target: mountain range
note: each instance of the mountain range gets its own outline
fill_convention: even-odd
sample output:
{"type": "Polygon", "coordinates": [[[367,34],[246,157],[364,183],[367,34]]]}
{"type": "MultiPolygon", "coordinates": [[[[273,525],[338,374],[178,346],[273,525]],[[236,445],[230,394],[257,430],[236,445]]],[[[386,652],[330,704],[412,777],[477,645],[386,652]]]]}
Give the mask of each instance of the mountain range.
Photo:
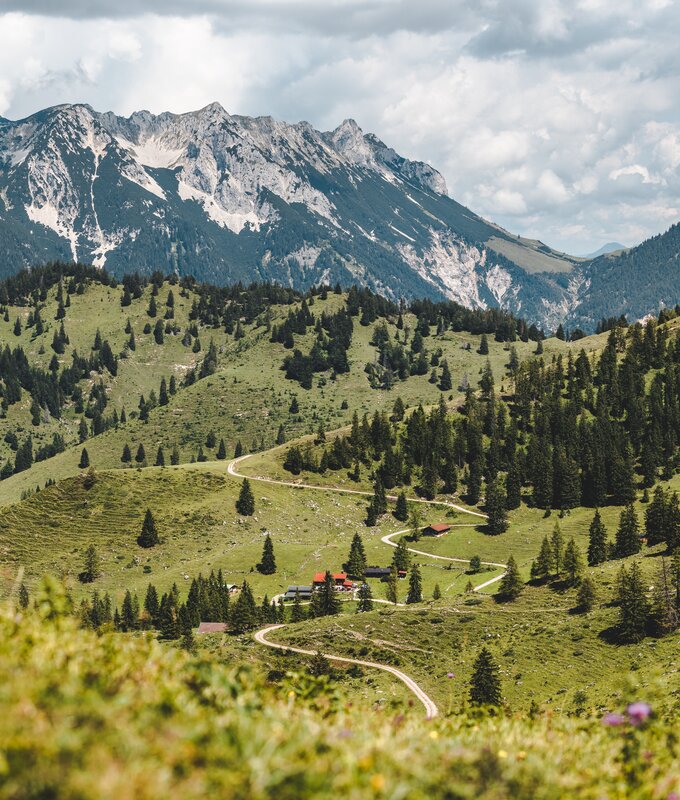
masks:
{"type": "Polygon", "coordinates": [[[451,299],[470,307],[502,306],[550,329],[560,323],[592,329],[600,317],[624,313],[635,318],[680,301],[673,246],[677,230],[630,250],[584,259],[557,252],[541,242],[518,237],[483,219],[450,197],[443,176],[427,163],[408,160],[349,119],[330,132],[319,132],[306,122],[288,124],[266,117],[234,116],[215,103],[187,114],[137,112],[126,118],[80,104],[51,107],[18,122],[0,118],[0,276],[54,259],[92,263],[118,275],[128,272],[175,271],[219,284],[271,280],[302,289],[320,282],[361,283],[392,298],[422,296],[451,299]],[[655,274],[653,292],[639,292],[638,284],[646,285],[649,271],[655,274]]]}

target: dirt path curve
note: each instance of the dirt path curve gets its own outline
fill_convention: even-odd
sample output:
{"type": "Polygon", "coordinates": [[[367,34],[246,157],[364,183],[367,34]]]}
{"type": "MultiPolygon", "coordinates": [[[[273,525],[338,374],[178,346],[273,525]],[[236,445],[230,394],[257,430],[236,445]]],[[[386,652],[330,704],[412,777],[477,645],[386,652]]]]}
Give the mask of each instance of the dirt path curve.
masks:
{"type": "MultiPolygon", "coordinates": [[[[425,707],[427,719],[432,719],[438,715],[438,709],[435,703],[417,683],[405,673],[388,665],[329,654],[323,654],[327,659],[347,663],[355,664],[388,672],[400,679],[425,707]]],[[[284,625],[272,625],[258,631],[254,634],[255,641],[266,646],[277,649],[286,650],[305,655],[315,655],[315,651],[298,648],[270,641],[267,638],[267,634],[275,630],[285,627],[284,625]]]]}
{"type": "MultiPolygon", "coordinates": [[[[388,665],[324,653],[323,655],[330,660],[353,664],[382,670],[392,674],[404,683],[423,705],[428,719],[434,718],[439,713],[436,704],[414,680],[402,671],[388,665]]],[[[300,482],[283,480],[242,474],[238,471],[237,466],[252,455],[248,453],[229,462],[227,466],[228,475],[238,478],[247,478],[254,481],[285,486],[296,489],[305,489],[363,496],[373,496],[370,492],[345,488],[317,486],[300,482]]],[[[254,639],[260,644],[277,649],[286,650],[305,655],[315,655],[315,651],[306,650],[270,641],[267,637],[268,633],[287,626],[279,624],[269,626],[254,633],[254,639]]],[[[486,515],[448,501],[412,498],[408,501],[449,507],[459,512],[486,520],[486,515]]],[[[467,564],[469,560],[432,554],[418,549],[408,548],[410,552],[429,558],[467,564]]],[[[393,547],[397,546],[393,538],[411,531],[411,529],[405,529],[385,535],[381,540],[385,544],[393,547]]],[[[474,587],[473,591],[478,591],[502,579],[505,572],[474,587]]],[[[481,562],[486,566],[504,569],[506,565],[494,562],[481,562]]],[[[396,500],[396,495],[387,495],[387,499],[396,500]]]]}

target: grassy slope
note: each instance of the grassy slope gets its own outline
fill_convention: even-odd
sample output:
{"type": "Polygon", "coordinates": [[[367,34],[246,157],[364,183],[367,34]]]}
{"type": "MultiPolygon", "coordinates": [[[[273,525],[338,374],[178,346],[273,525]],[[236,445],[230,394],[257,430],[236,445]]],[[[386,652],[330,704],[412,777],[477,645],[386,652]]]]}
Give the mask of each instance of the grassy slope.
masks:
{"type": "MultiPolygon", "coordinates": [[[[425,722],[420,714],[367,713],[363,708],[327,699],[313,680],[293,675],[280,686],[264,686],[242,670],[230,670],[139,638],[78,631],[66,622],[41,623],[35,614],[22,619],[8,608],[0,614],[0,671],[5,677],[0,692],[0,747],[3,769],[0,797],[109,798],[134,797],[143,800],[169,795],[195,799],[213,795],[257,800],[343,797],[353,800],[383,797],[434,798],[471,797],[486,800],[508,797],[553,800],[563,797],[664,798],[680,788],[677,753],[672,748],[673,711],[665,686],[630,687],[626,699],[644,696],[658,715],[632,735],[624,758],[622,729],[604,727],[598,719],[573,719],[545,714],[536,718],[459,716],[425,722]]],[[[43,610],[54,609],[62,600],[54,593],[44,595],[43,610]]]]}
{"type": "MultiPolygon", "coordinates": [[[[134,450],[143,442],[149,463],[153,463],[159,444],[164,446],[167,461],[173,445],[180,448],[182,461],[190,461],[211,430],[225,439],[230,455],[238,439],[249,449],[255,439],[270,448],[282,423],[289,439],[315,430],[321,420],[329,431],[349,422],[355,410],[360,414],[392,406],[397,395],[408,405],[438,401],[440,391],[428,381],[428,376],[412,376],[388,392],[370,389],[363,367],[376,356],[370,342],[374,326],[362,327],[357,320],[350,355],[351,371],[334,381],[317,379],[312,390],[305,391],[296,383],[286,380],[280,367],[287,350],[269,342],[265,329],[247,325],[245,338],[236,342],[220,329],[201,329],[202,353],[196,354],[181,345],[180,337],[166,336],[163,346],[156,345],[152,335],[142,335],[151,290],[126,308],[119,307],[120,291],[92,284],[82,296],[74,295],[64,324],[71,341],[66,360],[74,346],[82,354],[88,353],[98,327],[117,353],[128,339],[123,329],[129,316],[137,339],[137,349],[125,360],[120,361],[118,377],[96,375],[84,384],[86,389],[101,376],[109,389],[110,402],[105,414],[127,407],[128,423],[86,442],[90,461],[98,468],[121,467],[120,456],[126,441],[134,450]],[[178,379],[202,356],[212,337],[220,350],[218,371],[212,376],[178,392],[168,405],[152,410],[148,424],[129,417],[136,412],[140,393],[147,397],[152,389],[157,393],[161,378],[175,374],[178,379]],[[293,395],[298,397],[300,412],[294,416],[288,412],[293,395]],[[340,408],[345,399],[349,408],[340,408]]],[[[0,437],[10,428],[18,431],[20,440],[32,434],[36,445],[50,440],[55,429],[75,444],[70,450],[0,483],[0,506],[19,500],[23,492],[44,485],[49,478],[58,479],[77,474],[81,448],[77,443],[77,416],[67,407],[63,420],[31,426],[28,397],[25,392],[21,403],[9,408],[8,420],[0,420],[0,437]]],[[[440,346],[450,365],[455,387],[466,373],[474,386],[486,358],[476,353],[480,337],[449,332],[439,337],[430,337],[426,343],[430,352],[440,346]],[[468,341],[472,346],[471,352],[460,348],[468,341]]],[[[53,289],[42,318],[53,326],[33,341],[25,329],[19,338],[11,333],[17,309],[10,309],[10,323],[0,320],[0,345],[21,343],[32,362],[46,367],[53,354],[51,347],[56,306],[53,289]]],[[[503,345],[490,340],[489,358],[500,385],[507,356],[503,345]]],[[[174,287],[176,322],[184,329],[193,298],[180,298],[178,287],[174,287]]],[[[553,339],[546,341],[546,356],[582,346],[553,339]]],[[[317,300],[311,310],[319,314],[323,308],[338,309],[344,298],[331,294],[326,302],[317,300]]],[[[529,357],[535,345],[517,342],[520,358],[529,357]]],[[[160,316],[163,312],[168,286],[161,287],[157,299],[160,316]]],[[[312,346],[313,333],[295,342],[304,352],[312,346]]],[[[582,344],[588,349],[598,349],[603,337],[591,337],[582,344]]],[[[13,455],[0,438],[0,459],[13,455]]],[[[274,318],[284,316],[288,308],[274,307],[274,318]]],[[[216,452],[205,450],[210,459],[216,452]]]]}
{"type": "MultiPolygon", "coordinates": [[[[222,567],[227,580],[239,582],[246,576],[259,596],[276,594],[290,583],[308,582],[313,571],[340,568],[355,530],[362,531],[370,563],[387,564],[392,552],[379,537],[402,526],[388,516],[370,532],[362,526],[366,501],[362,498],[255,483],[256,517],[240,521],[233,508],[240,481],[227,476],[224,461],[176,468],[100,471],[96,486],[86,490],[76,468],[81,447],[75,448],[0,484],[0,549],[5,589],[23,565],[30,585],[47,570],[67,575],[77,595],[91,591],[76,582],[84,549],[94,541],[103,557],[104,574],[95,588],[111,591],[119,601],[126,588],[142,592],[150,579],[163,590],[176,581],[184,591],[187,576],[222,567]],[[145,507],[153,508],[165,542],[150,552],[139,549],[135,541],[145,507]],[[269,578],[250,571],[259,559],[264,531],[272,532],[280,571],[269,578]],[[21,491],[50,477],[63,479],[58,485],[13,506],[21,491]]],[[[514,607],[499,607],[483,597],[470,622],[455,609],[465,610],[466,567],[421,558],[425,596],[439,583],[444,596],[434,611],[383,609],[360,619],[371,641],[362,645],[356,635],[359,618],[348,617],[301,626],[292,636],[319,645],[335,634],[341,648],[368,649],[377,657],[397,657],[442,701],[441,675],[452,666],[464,677],[473,651],[485,640],[497,643],[509,699],[526,698],[526,687],[542,702],[553,695],[563,708],[577,687],[599,701],[608,695],[611,659],[624,668],[636,662],[647,672],[655,651],[663,662],[676,640],[649,642],[635,648],[612,649],[598,634],[612,623],[614,611],[603,606],[586,619],[568,614],[574,592],[563,596],[548,589],[530,588],[514,607]]],[[[204,347],[211,334],[224,346],[217,374],[179,392],[168,407],[153,411],[148,425],[135,420],[86,443],[92,462],[99,468],[118,466],[123,443],[143,441],[150,459],[159,445],[181,444],[186,459],[210,429],[227,439],[230,450],[237,438],[264,435],[269,444],[282,421],[293,436],[316,428],[315,413],[330,428],[348,422],[352,413],[390,407],[399,393],[407,404],[436,402],[440,392],[423,377],[411,378],[388,393],[369,389],[362,367],[372,356],[371,330],[356,325],[351,355],[352,373],[307,392],[285,381],[279,367],[285,350],[269,343],[263,330],[247,329],[245,339],[236,344],[218,331],[201,333],[204,347]],[[293,393],[300,399],[301,414],[293,420],[287,410],[293,393]],[[340,410],[342,399],[348,399],[349,409],[340,410]]],[[[512,514],[510,531],[492,539],[473,527],[457,529],[447,537],[423,540],[419,548],[444,555],[504,561],[512,551],[526,572],[543,535],[551,530],[555,520],[525,507],[512,514]]],[[[177,342],[159,348],[138,340],[139,348],[110,387],[121,403],[157,385],[171,363],[189,363],[194,356],[177,342]]],[[[73,343],[83,350],[99,324],[103,337],[122,345],[124,322],[129,313],[137,333],[142,330],[148,298],[123,311],[101,286],[86,290],[101,294],[102,316],[76,337],[66,323],[73,343]]],[[[448,333],[427,343],[443,347],[456,384],[467,370],[472,382],[486,359],[476,354],[477,337],[448,333]],[[460,349],[465,341],[473,342],[473,352],[460,349]]],[[[273,656],[253,646],[228,640],[205,640],[224,659],[242,658],[268,664],[273,656]]],[[[592,512],[580,508],[560,522],[566,537],[574,534],[583,546],[592,512]]],[[[604,337],[592,337],[573,346],[552,339],[546,343],[546,355],[574,348],[598,349],[604,337]]],[[[503,346],[491,341],[490,359],[500,385],[507,356],[503,346]]],[[[606,601],[617,565],[614,561],[597,571],[606,601]]],[[[254,458],[247,468],[267,473],[275,462],[269,453],[254,458]]],[[[613,535],[619,510],[607,509],[604,518],[613,535]]],[[[444,511],[431,514],[460,523],[464,518],[444,511]]],[[[520,356],[527,356],[534,346],[517,343],[520,356]]],[[[384,596],[384,585],[373,584],[375,597],[384,596]]],[[[341,299],[331,295],[327,303],[335,308],[341,299]]],[[[73,297],[74,320],[81,298],[73,297]]],[[[389,696],[399,697],[399,689],[387,689],[389,696]]]]}

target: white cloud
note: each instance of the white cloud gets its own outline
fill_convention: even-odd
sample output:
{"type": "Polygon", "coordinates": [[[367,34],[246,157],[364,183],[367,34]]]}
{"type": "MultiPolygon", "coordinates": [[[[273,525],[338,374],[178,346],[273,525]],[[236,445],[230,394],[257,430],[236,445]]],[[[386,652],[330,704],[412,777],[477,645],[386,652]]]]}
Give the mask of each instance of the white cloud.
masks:
{"type": "Polygon", "coordinates": [[[517,233],[536,236],[564,250],[587,252],[612,239],[632,244],[678,219],[680,150],[680,57],[676,45],[680,32],[680,8],[671,2],[627,0],[420,0],[328,0],[167,0],[162,15],[152,0],[120,0],[115,6],[103,0],[1,0],[0,27],[0,113],[17,119],[50,104],[79,101],[126,114],[138,109],[187,111],[217,100],[233,113],[268,114],[291,121],[306,119],[318,127],[331,128],[349,115],[403,154],[430,162],[443,172],[453,197],[517,233]]]}

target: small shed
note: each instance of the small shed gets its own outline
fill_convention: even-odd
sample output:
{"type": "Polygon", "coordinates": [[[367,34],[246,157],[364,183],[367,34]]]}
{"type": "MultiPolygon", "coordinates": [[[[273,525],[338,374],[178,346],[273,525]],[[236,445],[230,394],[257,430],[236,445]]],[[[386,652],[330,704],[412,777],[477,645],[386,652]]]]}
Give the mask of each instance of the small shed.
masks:
{"type": "Polygon", "coordinates": [[[427,526],[423,531],[424,535],[436,536],[440,536],[450,531],[452,526],[444,523],[434,523],[427,526]]]}
{"type": "Polygon", "coordinates": [[[200,622],[197,632],[198,634],[219,633],[224,633],[228,631],[228,627],[227,623],[221,622],[200,622]]]}

